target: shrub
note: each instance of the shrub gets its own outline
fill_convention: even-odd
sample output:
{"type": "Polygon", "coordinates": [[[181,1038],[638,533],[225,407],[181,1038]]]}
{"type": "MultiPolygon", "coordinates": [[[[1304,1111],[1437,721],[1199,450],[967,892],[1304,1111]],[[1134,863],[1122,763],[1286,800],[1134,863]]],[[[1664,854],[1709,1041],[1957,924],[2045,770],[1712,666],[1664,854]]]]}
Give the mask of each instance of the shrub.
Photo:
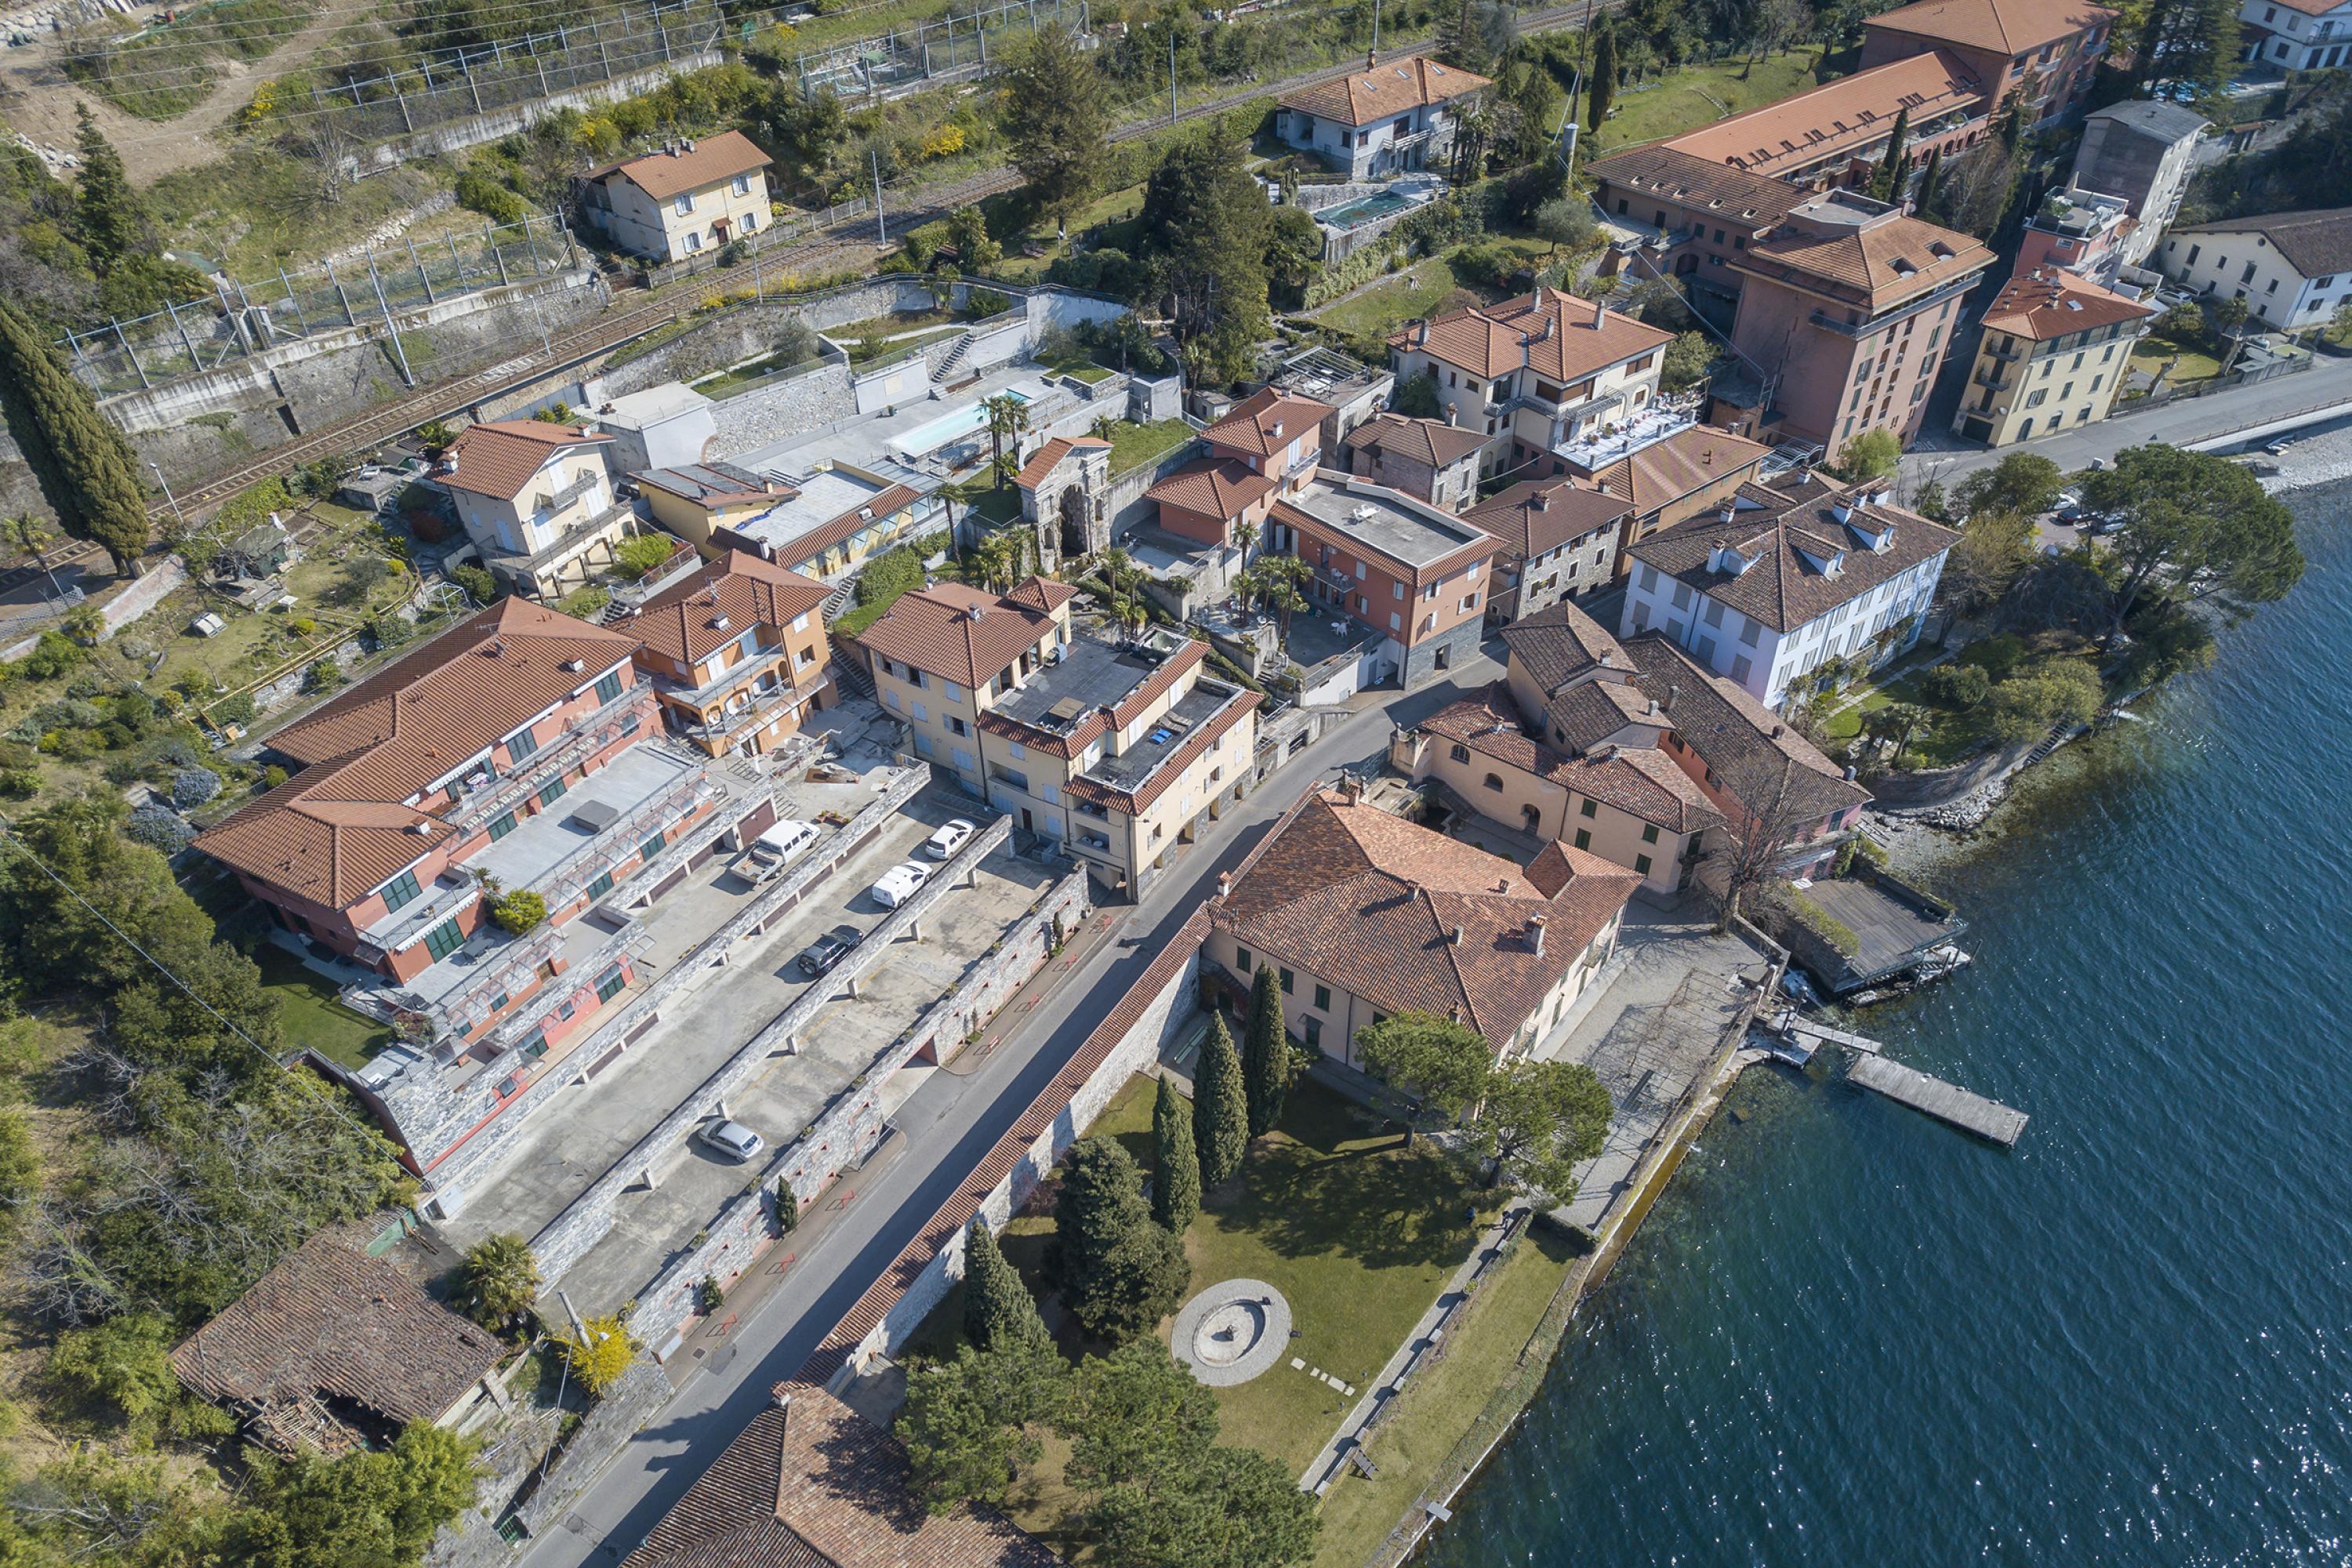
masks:
{"type": "Polygon", "coordinates": [[[714,1277],[705,1277],[699,1283],[697,1289],[698,1307],[704,1315],[714,1315],[724,1303],[724,1289],[714,1277]]]}
{"type": "Polygon", "coordinates": [[[906,546],[900,546],[870,562],[857,580],[854,599],[860,605],[892,603],[902,594],[921,587],[924,581],[922,557],[906,546]]]}
{"type": "Polygon", "coordinates": [[[306,669],[306,685],[309,689],[321,692],[331,691],[344,684],[346,679],[339,664],[332,658],[321,658],[313,661],[306,669]]]}
{"type": "Polygon", "coordinates": [[[168,857],[175,855],[191,842],[194,836],[194,829],[176,814],[159,804],[151,803],[134,810],[124,828],[125,835],[133,841],[157,850],[168,857]]]}
{"type": "Polygon", "coordinates": [[[611,602],[611,592],[599,586],[590,585],[580,588],[565,597],[559,605],[562,613],[582,619],[592,619],[602,612],[611,602]]]}
{"type": "Polygon", "coordinates": [[[45,680],[61,676],[79,665],[86,656],[85,650],[70,638],[57,631],[46,631],[38,637],[34,651],[17,664],[17,669],[25,678],[35,680],[45,680]]]}
{"type": "Polygon", "coordinates": [[[1993,679],[1984,668],[1972,664],[1953,663],[1936,667],[1923,673],[1918,679],[1919,689],[1929,700],[1953,708],[1969,709],[1982,701],[1990,690],[1993,679]]]}
{"type": "Polygon", "coordinates": [[[479,170],[469,169],[459,176],[456,188],[456,198],[459,205],[482,215],[501,225],[519,223],[528,217],[530,208],[522,197],[479,170]]]}
{"type": "Polygon", "coordinates": [[[585,1339],[572,1332],[561,1332],[555,1337],[564,1352],[572,1373],[590,1394],[601,1395],[614,1384],[635,1361],[637,1350],[618,1316],[609,1315],[587,1320],[585,1339]]]}
{"type": "Polygon", "coordinates": [[[193,767],[176,772],[172,782],[172,798],[174,805],[184,811],[205,804],[219,794],[223,784],[220,775],[209,768],[193,767]]]}
{"type": "Polygon", "coordinates": [[[515,889],[499,896],[491,907],[491,918],[503,930],[515,936],[526,934],[544,921],[547,917],[545,901],[541,896],[529,889],[515,889]]]}
{"type": "Polygon", "coordinates": [[[263,782],[265,788],[273,789],[281,786],[288,781],[289,775],[286,768],[276,764],[270,764],[264,770],[263,782]]]}
{"type": "Polygon", "coordinates": [[[676,551],[677,542],[665,534],[641,534],[625,540],[615,552],[615,569],[634,580],[638,580],[666,563],[676,551]]]}
{"type": "Polygon", "coordinates": [[[210,717],[215,724],[249,725],[257,715],[257,704],[251,693],[238,693],[223,700],[210,710],[210,717]]]}
{"type": "Polygon", "coordinates": [[[466,592],[478,604],[486,606],[499,597],[494,577],[486,568],[469,564],[461,564],[448,569],[447,576],[466,592]]]}

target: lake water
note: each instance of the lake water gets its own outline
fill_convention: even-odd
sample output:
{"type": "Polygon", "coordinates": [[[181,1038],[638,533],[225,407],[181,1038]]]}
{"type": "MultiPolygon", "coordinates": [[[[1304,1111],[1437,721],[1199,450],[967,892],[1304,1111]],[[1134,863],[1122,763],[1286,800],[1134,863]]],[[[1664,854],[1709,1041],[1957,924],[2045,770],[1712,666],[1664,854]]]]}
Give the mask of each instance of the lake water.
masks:
{"type": "Polygon", "coordinates": [[[1969,917],[1974,968],[1927,993],[1862,1016],[1896,1057],[2032,1113],[2018,1150],[2006,1155],[1841,1082],[1766,1068],[1748,1074],[1634,1243],[1582,1316],[1529,1415],[1432,1547],[1433,1564],[2321,1563],[2352,1561],[2352,870],[2344,801],[2352,782],[2352,542],[2342,489],[2295,500],[2310,571],[2294,595],[2223,635],[2218,667],[2164,690],[2131,722],[2058,755],[2000,820],[2001,837],[1939,879],[1969,917]]]}

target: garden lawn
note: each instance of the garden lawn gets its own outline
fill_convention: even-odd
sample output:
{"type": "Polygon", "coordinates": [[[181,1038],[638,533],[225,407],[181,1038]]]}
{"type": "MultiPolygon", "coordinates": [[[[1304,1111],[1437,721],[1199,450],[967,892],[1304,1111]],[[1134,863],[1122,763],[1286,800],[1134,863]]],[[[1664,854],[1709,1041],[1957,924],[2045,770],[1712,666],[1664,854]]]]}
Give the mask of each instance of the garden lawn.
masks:
{"type": "Polygon", "coordinates": [[[1598,138],[1603,153],[1685,132],[1747,110],[1772,103],[1814,87],[1820,50],[1809,47],[1771,56],[1751,67],[1742,58],[1680,68],[1664,74],[1654,87],[1621,89],[1598,138]]]}
{"type": "Polygon", "coordinates": [[[262,973],[262,987],[279,1000],[281,1024],[289,1044],[310,1047],[345,1068],[357,1069],[392,1040],[390,1029],[341,1004],[336,986],[276,943],[264,942],[252,955],[262,973]]]}
{"type": "Polygon", "coordinates": [[[1139,425],[1120,421],[1112,427],[1109,472],[1115,476],[1161,458],[1194,437],[1196,431],[1181,419],[1168,419],[1139,425]]]}
{"type": "Polygon", "coordinates": [[[1358,293],[1322,308],[1310,317],[1319,324],[1349,336],[1382,336],[1415,321],[1488,300],[1488,293],[1468,286],[1457,278],[1446,256],[1421,259],[1358,293]]]}
{"type": "Polygon", "coordinates": [[[2165,386],[2178,386],[2215,377],[2221,372],[2220,361],[2199,345],[2180,343],[2171,339],[2151,333],[2141,338],[2133,348],[2131,367],[2153,377],[2163,372],[2168,362],[2171,362],[2171,372],[2162,379],[2165,386]]]}
{"type": "Polygon", "coordinates": [[[1824,737],[1831,742],[1848,742],[1859,737],[1865,714],[1900,701],[1919,706],[1928,714],[1928,722],[1911,738],[1906,752],[1923,768],[1951,766],[1979,748],[1983,733],[1966,711],[1945,705],[1925,695],[1915,675],[1906,675],[1870,692],[1862,700],[1831,716],[1824,726],[1824,737]]]}

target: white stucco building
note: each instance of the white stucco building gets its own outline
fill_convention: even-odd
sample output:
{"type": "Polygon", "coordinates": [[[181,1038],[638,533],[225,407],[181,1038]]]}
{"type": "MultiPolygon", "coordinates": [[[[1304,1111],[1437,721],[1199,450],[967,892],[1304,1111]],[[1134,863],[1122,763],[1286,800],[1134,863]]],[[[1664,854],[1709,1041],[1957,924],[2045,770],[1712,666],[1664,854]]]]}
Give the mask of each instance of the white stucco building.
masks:
{"type": "Polygon", "coordinates": [[[1490,79],[1419,56],[1381,64],[1369,58],[1364,70],[1283,95],[1275,115],[1276,136],[1291,146],[1318,154],[1331,169],[1360,180],[1383,177],[1409,170],[1443,169],[1451,154],[1454,118],[1461,100],[1492,85],[1490,79]]]}
{"type": "Polygon", "coordinates": [[[592,171],[581,181],[581,205],[584,218],[630,252],[656,260],[679,261],[722,247],[733,239],[752,236],[768,225],[772,210],[765,172],[772,160],[740,132],[730,131],[707,139],[682,142],[592,171]]]}
{"type": "Polygon", "coordinates": [[[530,596],[552,596],[586,583],[614,558],[614,546],[634,531],[632,511],[614,502],[605,451],[613,437],[581,427],[520,419],[476,425],[459,436],[436,479],[450,496],[461,524],[501,588],[530,596]]]}
{"type": "Polygon", "coordinates": [[[2192,226],[2173,230],[2154,259],[2167,276],[2200,295],[2246,300],[2254,323],[2285,331],[2325,324],[2340,306],[2352,301],[2352,207],[2274,214],[2192,226]]]}
{"type": "Polygon", "coordinates": [[[2352,0],[2245,0],[2239,14],[2249,47],[2248,58],[2293,71],[2331,68],[2352,63],[2352,0]]]}

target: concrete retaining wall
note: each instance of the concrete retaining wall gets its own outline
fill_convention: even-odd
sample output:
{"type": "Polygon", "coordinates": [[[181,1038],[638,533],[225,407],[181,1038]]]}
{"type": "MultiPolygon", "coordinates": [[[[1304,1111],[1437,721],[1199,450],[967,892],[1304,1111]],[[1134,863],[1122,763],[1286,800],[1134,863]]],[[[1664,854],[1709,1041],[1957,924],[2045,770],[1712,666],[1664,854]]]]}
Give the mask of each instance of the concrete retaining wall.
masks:
{"type": "Polygon", "coordinates": [[[434,127],[427,131],[372,147],[354,161],[362,176],[383,172],[412,159],[429,157],[492,141],[529,128],[566,108],[590,109],[652,90],[677,76],[722,64],[726,55],[716,49],[676,57],[662,65],[609,79],[593,86],[550,94],[508,108],[434,127]]]}

